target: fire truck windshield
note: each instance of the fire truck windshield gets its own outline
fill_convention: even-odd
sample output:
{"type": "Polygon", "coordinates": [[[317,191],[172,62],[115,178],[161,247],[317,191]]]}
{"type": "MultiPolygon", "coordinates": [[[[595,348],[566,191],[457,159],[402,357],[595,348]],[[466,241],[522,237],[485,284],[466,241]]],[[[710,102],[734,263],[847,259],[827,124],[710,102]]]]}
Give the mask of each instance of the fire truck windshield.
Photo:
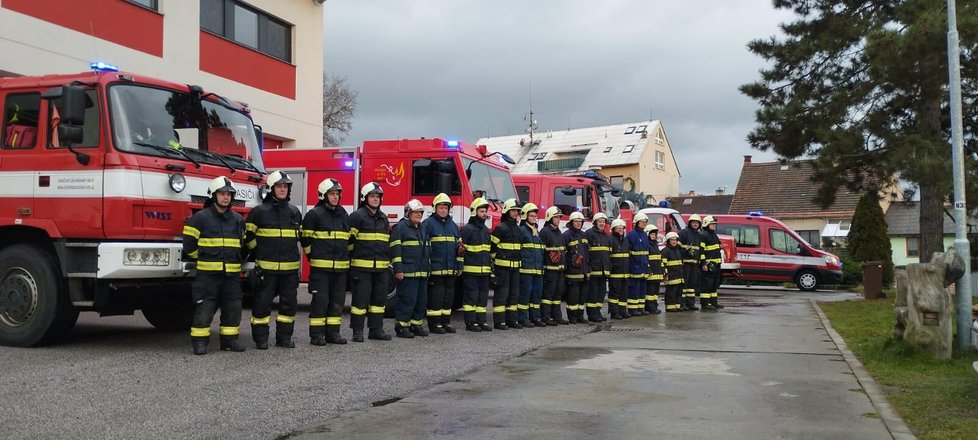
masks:
{"type": "Polygon", "coordinates": [[[140,154],[162,156],[242,169],[263,172],[263,166],[255,128],[251,120],[246,114],[219,103],[207,100],[194,100],[190,94],[163,89],[127,84],[117,84],[109,87],[109,100],[113,138],[116,149],[140,154]]]}
{"type": "Polygon", "coordinates": [[[470,159],[464,160],[469,176],[468,180],[470,188],[473,192],[481,191],[486,198],[498,201],[504,201],[508,199],[517,197],[511,176],[507,171],[491,167],[483,163],[477,162],[470,159]]]}

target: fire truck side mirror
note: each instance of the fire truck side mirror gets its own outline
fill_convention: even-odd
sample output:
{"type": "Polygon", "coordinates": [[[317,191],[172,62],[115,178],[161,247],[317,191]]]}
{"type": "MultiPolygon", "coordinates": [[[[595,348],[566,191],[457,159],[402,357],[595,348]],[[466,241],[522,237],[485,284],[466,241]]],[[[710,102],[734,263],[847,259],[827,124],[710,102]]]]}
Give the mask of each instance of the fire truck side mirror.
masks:
{"type": "Polygon", "coordinates": [[[70,85],[48,89],[42,96],[45,100],[53,101],[57,100],[58,115],[62,124],[80,126],[84,124],[85,112],[89,99],[83,87],[70,85]]]}
{"type": "Polygon", "coordinates": [[[577,189],[571,186],[568,186],[561,188],[562,195],[563,194],[567,196],[573,196],[577,194],[577,189]]]}

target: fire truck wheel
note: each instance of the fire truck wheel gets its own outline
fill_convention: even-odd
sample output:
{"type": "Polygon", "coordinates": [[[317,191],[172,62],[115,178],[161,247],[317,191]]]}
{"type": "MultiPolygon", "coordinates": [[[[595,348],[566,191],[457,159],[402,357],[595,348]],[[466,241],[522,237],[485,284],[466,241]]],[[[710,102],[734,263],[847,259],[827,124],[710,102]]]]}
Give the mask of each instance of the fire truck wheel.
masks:
{"type": "Polygon", "coordinates": [[[73,328],[78,316],[78,312],[69,301],[63,280],[58,274],[56,262],[53,253],[36,245],[28,244],[16,244],[0,251],[0,344],[23,347],[33,346],[54,342],[66,335],[73,328]]]}
{"type": "Polygon", "coordinates": [[[142,312],[147,321],[157,329],[164,331],[187,331],[191,325],[194,309],[193,304],[189,296],[183,295],[171,295],[155,299],[143,305],[142,312]]]}
{"type": "Polygon", "coordinates": [[[796,276],[795,282],[801,291],[815,291],[819,287],[820,283],[818,275],[813,271],[809,269],[800,271],[796,276]]]}

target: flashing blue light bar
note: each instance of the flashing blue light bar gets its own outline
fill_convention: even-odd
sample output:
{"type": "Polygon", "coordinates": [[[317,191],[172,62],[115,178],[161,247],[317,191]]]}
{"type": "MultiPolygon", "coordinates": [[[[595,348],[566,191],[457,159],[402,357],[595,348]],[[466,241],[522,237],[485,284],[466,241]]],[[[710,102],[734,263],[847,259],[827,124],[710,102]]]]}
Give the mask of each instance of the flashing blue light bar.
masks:
{"type": "Polygon", "coordinates": [[[100,62],[92,62],[89,66],[91,70],[100,72],[103,71],[119,71],[119,67],[111,64],[98,61],[100,62]]]}
{"type": "Polygon", "coordinates": [[[455,140],[451,140],[447,141],[447,146],[453,148],[457,148],[459,145],[459,141],[455,140]]]}
{"type": "Polygon", "coordinates": [[[749,211],[748,214],[748,216],[762,216],[764,215],[762,211],[749,211]]]}
{"type": "Polygon", "coordinates": [[[349,168],[353,167],[354,161],[352,160],[347,160],[345,161],[344,162],[344,166],[349,168]]]}
{"type": "Polygon", "coordinates": [[[661,207],[667,208],[671,208],[672,206],[670,202],[666,200],[665,200],[658,202],[658,206],[661,207]]]}

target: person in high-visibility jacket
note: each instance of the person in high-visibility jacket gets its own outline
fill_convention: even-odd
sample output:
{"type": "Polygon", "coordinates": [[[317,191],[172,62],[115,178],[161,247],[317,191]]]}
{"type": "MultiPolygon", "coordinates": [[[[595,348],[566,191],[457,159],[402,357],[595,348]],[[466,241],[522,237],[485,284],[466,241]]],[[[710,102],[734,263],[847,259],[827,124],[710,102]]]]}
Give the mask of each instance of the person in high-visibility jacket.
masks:
{"type": "Polygon", "coordinates": [[[649,268],[649,245],[648,236],[644,229],[649,221],[647,215],[640,213],[633,217],[633,229],[626,235],[629,242],[630,266],[629,292],[627,302],[628,311],[630,316],[645,315],[644,306],[646,291],[646,280],[649,268]]]}
{"type": "Polygon", "coordinates": [[[611,274],[611,236],[606,232],[607,216],[603,213],[596,213],[592,219],[592,227],[584,235],[588,242],[589,276],[587,295],[585,301],[587,320],[591,322],[599,322],[607,320],[601,313],[607,291],[608,281],[611,274]]]}
{"type": "Polygon", "coordinates": [[[336,179],[326,178],[317,186],[319,201],[315,207],[307,212],[303,220],[301,242],[310,266],[308,289],[313,298],[310,306],[309,325],[310,343],[319,347],[328,344],[346,344],[347,340],[339,336],[346,293],[347,280],[350,264],[349,252],[350,228],[347,212],[340,202],[343,188],[336,179]]]}
{"type": "Polygon", "coordinates": [[[649,238],[649,271],[646,283],[647,290],[645,300],[645,311],[652,314],[660,314],[659,301],[660,284],[663,278],[662,271],[660,248],[658,240],[658,229],[656,225],[650,224],[646,226],[645,230],[649,238]]]}
{"type": "Polygon", "coordinates": [[[246,244],[255,254],[257,270],[261,273],[259,287],[252,309],[251,326],[253,339],[258,349],[268,349],[270,318],[273,299],[279,297],[278,313],[276,317],[276,347],[295,348],[292,338],[294,330],[301,259],[299,248],[302,216],[298,208],[290,203],[292,181],[285,171],[274,171],[267,176],[265,187],[267,193],[262,203],[252,209],[248,216],[246,224],[247,231],[246,244]]]}
{"type": "Polygon", "coordinates": [[[207,355],[212,320],[216,311],[220,305],[220,350],[238,352],[246,350],[238,342],[242,309],[241,300],[242,294],[239,276],[244,259],[243,246],[246,230],[244,218],[230,209],[236,189],[227,177],[217,177],[210,182],[207,190],[209,197],[205,202],[203,208],[188,219],[183,230],[183,253],[186,259],[194,262],[197,274],[192,286],[192,296],[195,306],[190,332],[193,355],[207,355]]]}
{"type": "Polygon", "coordinates": [[[388,289],[388,278],[387,271],[390,264],[389,249],[390,227],[387,215],[380,209],[383,198],[383,189],[375,181],[364,185],[360,191],[360,207],[348,217],[351,230],[351,268],[350,275],[353,293],[351,304],[351,325],[354,342],[364,342],[363,330],[365,321],[369,330],[368,338],[374,340],[389,341],[392,337],[384,331],[383,320],[385,314],[388,289]]]}
{"type": "Polygon", "coordinates": [[[587,294],[589,268],[588,249],[588,241],[583,232],[584,215],[580,212],[576,211],[570,214],[567,230],[563,234],[564,241],[566,242],[565,297],[568,319],[571,324],[580,323],[586,325],[587,321],[584,317],[584,304],[587,294]]]}
{"type": "Polygon", "coordinates": [[[511,198],[504,202],[501,222],[493,228],[491,235],[492,243],[491,247],[496,285],[493,298],[493,314],[494,328],[500,330],[517,329],[524,328],[516,320],[517,316],[519,295],[519,272],[521,259],[522,239],[522,234],[519,228],[520,209],[515,198],[511,198]]]}
{"type": "Polygon", "coordinates": [[[467,331],[477,332],[492,331],[492,327],[487,324],[486,318],[490,277],[492,272],[490,251],[491,247],[490,233],[486,224],[489,202],[480,197],[473,200],[470,206],[470,217],[467,223],[461,228],[459,252],[463,259],[462,279],[463,289],[463,311],[467,331]]]}
{"type": "Polygon", "coordinates": [[[434,198],[432,205],[434,213],[422,222],[422,228],[429,238],[431,243],[431,276],[428,280],[428,295],[427,314],[430,332],[437,334],[455,333],[456,331],[451,324],[452,304],[454,299],[456,281],[462,270],[462,258],[457,254],[460,240],[460,230],[451,215],[452,201],[447,194],[441,193],[434,198]]]}
{"type": "Polygon", "coordinates": [[[425,337],[430,334],[423,326],[427,303],[427,281],[430,274],[430,244],[428,236],[421,227],[422,218],[424,214],[424,205],[416,199],[411,199],[404,205],[404,217],[392,228],[390,240],[391,261],[397,282],[395,320],[395,335],[402,338],[425,337]]]}
{"type": "Polygon", "coordinates": [[[620,218],[612,221],[611,254],[611,273],[609,281],[608,306],[611,319],[623,319],[628,317],[628,284],[630,275],[629,268],[629,243],[625,236],[626,222],[620,218]]]}
{"type": "Polygon", "coordinates": [[[520,227],[523,239],[521,255],[519,303],[518,307],[517,322],[525,327],[542,327],[546,326],[541,317],[541,304],[543,284],[543,275],[545,247],[538,231],[538,207],[532,203],[526,203],[521,207],[522,220],[520,227]]]}
{"type": "Polygon", "coordinates": [[[684,285],[683,292],[683,310],[695,311],[700,309],[696,305],[696,291],[701,282],[703,271],[702,267],[705,262],[705,256],[702,249],[703,237],[699,230],[702,222],[701,218],[697,213],[690,216],[686,227],[678,233],[683,256],[684,285]]]}
{"type": "Polygon", "coordinates": [[[701,307],[706,310],[714,310],[724,307],[718,303],[718,290],[722,280],[721,268],[722,260],[722,253],[721,244],[716,232],[717,226],[714,216],[707,216],[704,220],[701,232],[704,238],[703,247],[705,262],[702,282],[699,289],[701,307]]]}
{"type": "Polygon", "coordinates": [[[681,312],[681,292],[684,287],[683,272],[683,259],[682,250],[678,241],[679,235],[674,232],[669,232],[666,236],[666,247],[662,249],[661,254],[664,271],[664,279],[666,302],[666,312],[681,312]]]}
{"type": "Polygon", "coordinates": [[[547,326],[566,325],[570,323],[563,316],[561,305],[565,287],[565,263],[566,243],[559,227],[562,214],[560,208],[552,206],[546,210],[544,217],[544,225],[540,232],[540,236],[544,246],[545,253],[543,290],[541,304],[541,316],[547,326]]]}

